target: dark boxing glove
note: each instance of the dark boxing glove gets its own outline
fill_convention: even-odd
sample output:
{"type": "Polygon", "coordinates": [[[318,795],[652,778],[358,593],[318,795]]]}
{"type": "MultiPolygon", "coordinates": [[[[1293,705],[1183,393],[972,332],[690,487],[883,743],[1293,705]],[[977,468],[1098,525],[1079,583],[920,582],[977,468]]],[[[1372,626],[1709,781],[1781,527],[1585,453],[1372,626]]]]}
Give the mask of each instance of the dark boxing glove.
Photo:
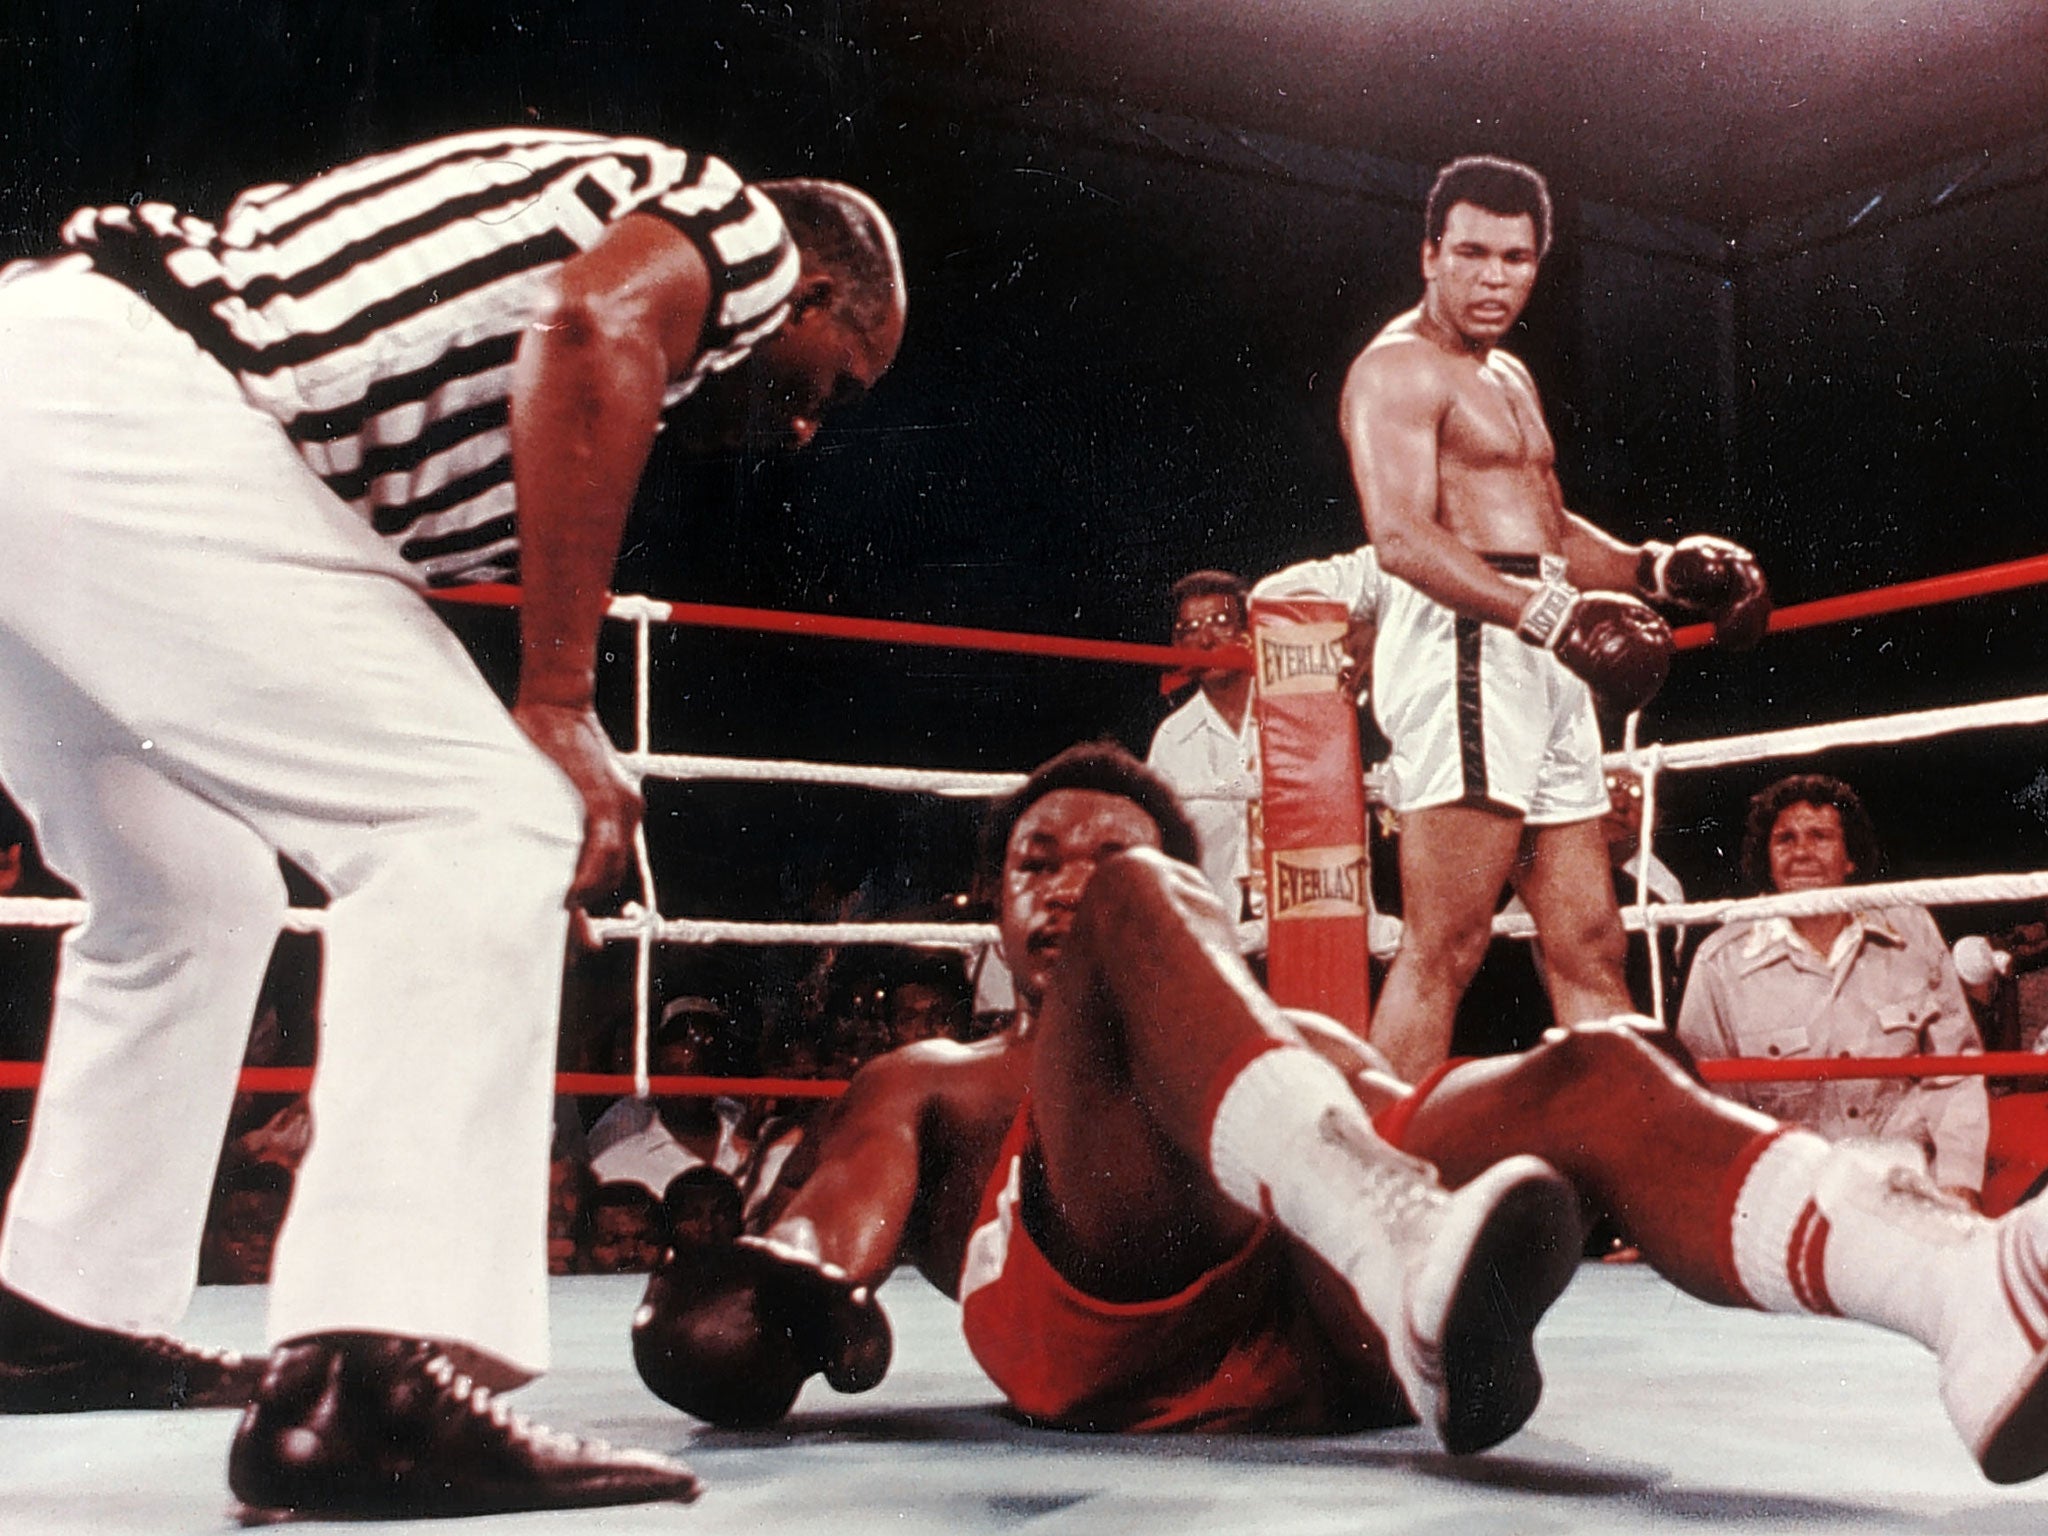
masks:
{"type": "Polygon", "coordinates": [[[1529,643],[1549,649],[1565,667],[1585,680],[1602,699],[1630,713],[1640,709],[1656,695],[1668,672],[1675,646],[1668,626],[1647,604],[1632,596],[1614,592],[1580,592],[1561,581],[1549,581],[1539,588],[1520,614],[1516,634],[1529,643]]]}
{"type": "Polygon", "coordinates": [[[1718,645],[1741,651],[1753,647],[1765,634],[1772,610],[1768,584],[1755,557],[1744,547],[1714,536],[1696,534],[1671,545],[1653,541],[1645,544],[1639,559],[1637,585],[1653,598],[1708,615],[1714,623],[1718,645]]]}
{"type": "Polygon", "coordinates": [[[868,1287],[859,1287],[792,1250],[753,1238],[679,1243],[663,1257],[632,1323],[635,1365],[651,1392],[686,1413],[721,1427],[752,1428],[774,1423],[788,1411],[806,1378],[821,1373],[838,1392],[863,1392],[880,1383],[892,1355],[892,1337],[887,1320],[868,1287]]]}

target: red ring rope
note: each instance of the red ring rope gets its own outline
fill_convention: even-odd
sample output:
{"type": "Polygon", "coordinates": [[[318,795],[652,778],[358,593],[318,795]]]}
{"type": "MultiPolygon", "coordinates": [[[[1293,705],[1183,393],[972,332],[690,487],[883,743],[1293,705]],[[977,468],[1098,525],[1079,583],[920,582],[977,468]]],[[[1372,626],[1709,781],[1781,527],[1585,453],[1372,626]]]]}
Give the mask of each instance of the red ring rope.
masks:
{"type": "MultiPolygon", "coordinates": [[[[684,1075],[652,1076],[649,1087],[655,1096],[693,1097],[725,1094],[753,1097],[836,1099],[847,1091],[847,1081],[834,1079],[787,1079],[768,1077],[715,1077],[684,1075]]],[[[243,1092],[267,1094],[304,1093],[310,1088],[314,1073],[312,1068],[244,1067],[239,1074],[238,1087],[243,1092]]],[[[625,1095],[635,1093],[635,1078],[626,1074],[570,1072],[556,1074],[556,1093],[565,1096],[625,1095]]],[[[35,1089],[40,1083],[43,1068],[40,1062],[0,1061],[0,1091],[35,1089]]]]}
{"type": "MultiPolygon", "coordinates": [[[[1708,1083],[1763,1082],[1939,1076],[2048,1077],[2048,1055],[2025,1052],[1982,1052],[1969,1055],[1771,1060],[1754,1058],[1699,1062],[1701,1075],[1708,1083]]],[[[837,1098],[849,1086],[845,1080],[673,1075],[650,1078],[652,1095],[679,1097],[727,1095],[769,1097],[837,1098]]],[[[240,1091],[265,1094],[302,1093],[311,1086],[313,1068],[249,1067],[242,1069],[238,1081],[240,1091]]],[[[636,1081],[628,1074],[574,1072],[556,1074],[557,1093],[567,1097],[634,1093],[636,1081]]],[[[37,1062],[0,1061],[0,1091],[35,1089],[40,1082],[43,1067],[37,1062]]]]}
{"type": "MultiPolygon", "coordinates": [[[[2048,555],[2036,556],[1822,599],[1775,610],[1768,629],[1773,632],[1788,631],[1961,600],[2048,583],[2048,555]]],[[[1680,628],[1673,634],[1679,649],[1697,648],[1712,640],[1712,626],[1704,623],[1680,628]]]]}
{"type": "MultiPolygon", "coordinates": [[[[656,621],[691,627],[721,628],[881,643],[972,649],[996,653],[1028,654],[1062,658],[1184,667],[1189,666],[1251,670],[1249,647],[1210,650],[1060,636],[745,607],[677,602],[663,604],[668,611],[656,621]]],[[[503,583],[442,589],[431,594],[436,600],[483,606],[517,606],[522,589],[503,583]]]]}
{"type": "MultiPolygon", "coordinates": [[[[1152,665],[1251,670],[1249,648],[1207,650],[744,607],[668,602],[658,621],[696,627],[734,628],[774,633],[1152,665]]],[[[1771,616],[1770,631],[1780,632],[1857,619],[2025,588],[2048,582],[2048,554],[1781,607],[1771,616]]],[[[434,600],[470,605],[517,606],[521,589],[502,583],[435,590],[434,600]]],[[[1681,626],[1674,635],[1680,649],[1698,648],[1712,640],[1711,624],[1681,626]]]]}

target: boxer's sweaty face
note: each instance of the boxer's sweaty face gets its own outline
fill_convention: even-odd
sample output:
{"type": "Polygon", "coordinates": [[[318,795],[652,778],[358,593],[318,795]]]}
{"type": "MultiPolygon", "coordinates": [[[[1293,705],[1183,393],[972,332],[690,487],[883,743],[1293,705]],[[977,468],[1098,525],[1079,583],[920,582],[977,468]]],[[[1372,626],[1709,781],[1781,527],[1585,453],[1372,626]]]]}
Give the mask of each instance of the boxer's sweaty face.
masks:
{"type": "Polygon", "coordinates": [[[1022,814],[1006,846],[999,925],[1004,959],[1012,970],[1018,995],[1033,1011],[1039,1006],[1049,974],[1066,940],[1084,889],[1099,864],[1116,853],[1138,847],[1161,848],[1160,832],[1146,811],[1122,796],[1089,789],[1059,789],[1044,796],[1022,814]]]}
{"type": "Polygon", "coordinates": [[[1527,214],[1501,215],[1461,202],[1449,208],[1441,241],[1423,246],[1422,261],[1429,305],[1438,320],[1471,341],[1490,344],[1503,338],[1528,302],[1538,268],[1535,220],[1527,214]]]}

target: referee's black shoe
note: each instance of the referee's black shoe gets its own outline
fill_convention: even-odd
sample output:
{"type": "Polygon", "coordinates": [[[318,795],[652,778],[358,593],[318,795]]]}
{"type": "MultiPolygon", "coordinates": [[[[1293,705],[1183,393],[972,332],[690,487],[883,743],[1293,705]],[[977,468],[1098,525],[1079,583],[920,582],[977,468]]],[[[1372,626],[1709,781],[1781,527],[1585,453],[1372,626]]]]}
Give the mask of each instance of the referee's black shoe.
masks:
{"type": "Polygon", "coordinates": [[[282,1344],[237,1430],[229,1457],[228,1482],[253,1519],[291,1515],[391,1518],[456,1516],[694,1499],[697,1478],[677,1460],[545,1429],[513,1413],[431,1342],[379,1334],[333,1332],[282,1344]]]}
{"type": "Polygon", "coordinates": [[[131,1334],[89,1326],[61,1316],[8,1287],[0,1286],[0,1413],[46,1413],[112,1410],[241,1407],[251,1401],[265,1370],[265,1358],[185,1345],[172,1339],[131,1334]]]}

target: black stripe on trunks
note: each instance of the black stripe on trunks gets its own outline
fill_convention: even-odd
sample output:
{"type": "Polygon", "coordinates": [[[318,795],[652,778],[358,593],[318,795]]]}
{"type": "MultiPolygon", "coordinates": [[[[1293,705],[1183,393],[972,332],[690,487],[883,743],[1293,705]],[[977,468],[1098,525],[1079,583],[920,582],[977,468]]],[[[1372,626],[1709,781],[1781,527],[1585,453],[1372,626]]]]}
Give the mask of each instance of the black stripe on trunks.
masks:
{"type": "Polygon", "coordinates": [[[1483,621],[1460,616],[1454,620],[1456,670],[1455,683],[1458,740],[1465,803],[1486,803],[1490,800],[1486,767],[1480,671],[1483,621]]]}
{"type": "MultiPolygon", "coordinates": [[[[1484,624],[1478,620],[1460,617],[1454,620],[1456,668],[1455,685],[1458,737],[1465,804],[1512,809],[1492,799],[1486,767],[1483,702],[1480,673],[1484,624]]],[[[1536,553],[1479,552],[1481,559],[1504,575],[1533,579],[1542,577],[1544,556],[1536,553]]]]}

